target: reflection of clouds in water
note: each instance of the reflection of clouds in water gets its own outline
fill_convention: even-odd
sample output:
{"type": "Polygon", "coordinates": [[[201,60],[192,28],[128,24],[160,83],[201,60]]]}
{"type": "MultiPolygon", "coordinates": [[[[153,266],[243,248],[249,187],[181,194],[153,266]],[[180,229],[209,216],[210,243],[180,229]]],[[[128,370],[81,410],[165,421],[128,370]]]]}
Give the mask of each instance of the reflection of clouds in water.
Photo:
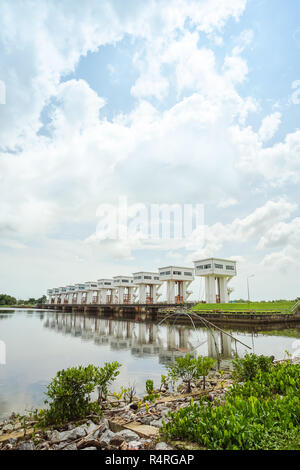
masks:
{"type": "Polygon", "coordinates": [[[294,31],[293,36],[293,38],[298,48],[300,48],[300,28],[298,28],[298,29],[294,31]]]}
{"type": "Polygon", "coordinates": [[[11,414],[10,406],[10,402],[6,399],[0,399],[0,417],[2,417],[7,416],[11,414]]]}

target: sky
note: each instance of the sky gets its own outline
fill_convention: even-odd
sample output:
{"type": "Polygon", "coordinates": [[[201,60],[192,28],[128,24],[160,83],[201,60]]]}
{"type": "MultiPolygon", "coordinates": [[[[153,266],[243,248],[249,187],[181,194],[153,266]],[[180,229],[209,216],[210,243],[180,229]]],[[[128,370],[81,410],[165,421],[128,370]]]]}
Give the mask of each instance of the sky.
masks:
{"type": "MultiPolygon", "coordinates": [[[[84,2],[44,0],[0,0],[0,291],[21,298],[38,297],[50,288],[142,271],[154,271],[163,266],[193,266],[193,261],[213,256],[237,260],[237,276],[231,282],[233,289],[232,298],[247,298],[247,277],[254,275],[249,281],[252,301],[299,297],[300,222],[299,201],[300,154],[300,6],[297,0],[148,0],[88,0],[84,2]],[[152,217],[150,207],[164,204],[169,210],[175,204],[180,212],[189,204],[195,216],[197,207],[203,207],[201,219],[186,236],[154,237],[148,227],[167,220],[164,214],[158,221],[152,217]],[[105,229],[114,226],[114,233],[105,229]]],[[[203,282],[199,279],[193,283],[194,298],[203,297],[203,282]]]]}

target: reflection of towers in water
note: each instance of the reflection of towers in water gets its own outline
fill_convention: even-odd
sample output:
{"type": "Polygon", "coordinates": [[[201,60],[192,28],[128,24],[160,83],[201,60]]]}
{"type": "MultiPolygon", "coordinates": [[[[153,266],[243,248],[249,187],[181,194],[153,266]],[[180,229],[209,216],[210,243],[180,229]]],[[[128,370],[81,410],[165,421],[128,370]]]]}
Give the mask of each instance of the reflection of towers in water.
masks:
{"type": "MultiPolygon", "coordinates": [[[[45,327],[52,328],[58,332],[65,334],[69,334],[75,337],[80,337],[87,341],[93,341],[99,345],[108,345],[115,350],[128,350],[136,357],[158,356],[160,363],[166,363],[174,362],[177,357],[182,357],[186,354],[194,351],[196,355],[198,341],[194,339],[195,330],[186,326],[178,325],[157,325],[153,323],[136,322],[123,320],[91,317],[85,315],[69,314],[61,314],[49,315],[46,320],[45,327]]],[[[213,338],[211,330],[201,330],[203,335],[207,338],[208,348],[208,355],[217,359],[219,351],[221,358],[232,358],[232,340],[229,336],[213,330],[213,338]]],[[[204,350],[202,354],[207,354],[204,350]]]]}
{"type": "Polygon", "coordinates": [[[176,328],[173,326],[168,326],[167,329],[167,349],[170,350],[179,350],[186,353],[191,350],[192,346],[191,342],[190,341],[190,336],[191,330],[188,330],[190,329],[184,327],[180,328],[176,328]]]}
{"type": "Polygon", "coordinates": [[[86,341],[90,340],[94,338],[94,319],[86,317],[85,316],[83,320],[82,335],[82,340],[86,341]]]}
{"type": "Polygon", "coordinates": [[[132,337],[132,344],[131,351],[134,356],[140,357],[150,355],[158,355],[161,347],[160,343],[161,343],[158,333],[157,325],[153,324],[139,323],[137,325],[137,331],[138,332],[134,331],[132,337]]]}
{"type": "Polygon", "coordinates": [[[233,342],[232,338],[228,335],[222,332],[207,330],[208,340],[208,356],[213,358],[218,359],[218,355],[223,358],[231,358],[234,352],[233,347],[233,342]]]}
{"type": "Polygon", "coordinates": [[[109,329],[110,334],[109,335],[109,343],[111,348],[115,350],[126,349],[130,349],[132,343],[132,339],[130,334],[131,332],[131,328],[127,326],[127,322],[123,321],[118,321],[110,320],[109,329]]]}
{"type": "Polygon", "coordinates": [[[108,334],[110,321],[108,320],[96,319],[95,324],[95,329],[94,340],[95,344],[107,344],[109,340],[108,334]]]}
{"type": "Polygon", "coordinates": [[[161,349],[159,356],[159,362],[165,364],[174,363],[177,357],[182,357],[189,352],[193,351],[193,346],[190,339],[191,330],[185,327],[181,327],[176,328],[173,326],[167,325],[167,347],[161,349]]]}

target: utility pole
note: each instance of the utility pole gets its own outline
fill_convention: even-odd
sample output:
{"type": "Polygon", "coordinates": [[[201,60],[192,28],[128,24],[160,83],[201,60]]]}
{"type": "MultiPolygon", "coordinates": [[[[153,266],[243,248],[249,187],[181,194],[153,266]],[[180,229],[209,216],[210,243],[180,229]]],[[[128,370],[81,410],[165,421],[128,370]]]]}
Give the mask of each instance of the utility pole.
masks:
{"type": "Polygon", "coordinates": [[[247,277],[247,285],[248,299],[248,303],[250,303],[250,298],[249,283],[249,278],[256,276],[253,274],[247,277]]]}

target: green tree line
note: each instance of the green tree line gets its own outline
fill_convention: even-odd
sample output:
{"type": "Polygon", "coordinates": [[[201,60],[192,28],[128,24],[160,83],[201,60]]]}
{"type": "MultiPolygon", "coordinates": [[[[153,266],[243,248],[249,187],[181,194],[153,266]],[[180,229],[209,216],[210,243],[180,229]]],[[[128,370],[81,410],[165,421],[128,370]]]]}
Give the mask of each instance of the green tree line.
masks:
{"type": "Polygon", "coordinates": [[[30,298],[26,300],[25,299],[21,299],[17,300],[15,297],[5,294],[0,294],[0,306],[3,305],[29,305],[42,304],[46,302],[46,297],[45,295],[37,299],[33,298],[30,298]]]}

